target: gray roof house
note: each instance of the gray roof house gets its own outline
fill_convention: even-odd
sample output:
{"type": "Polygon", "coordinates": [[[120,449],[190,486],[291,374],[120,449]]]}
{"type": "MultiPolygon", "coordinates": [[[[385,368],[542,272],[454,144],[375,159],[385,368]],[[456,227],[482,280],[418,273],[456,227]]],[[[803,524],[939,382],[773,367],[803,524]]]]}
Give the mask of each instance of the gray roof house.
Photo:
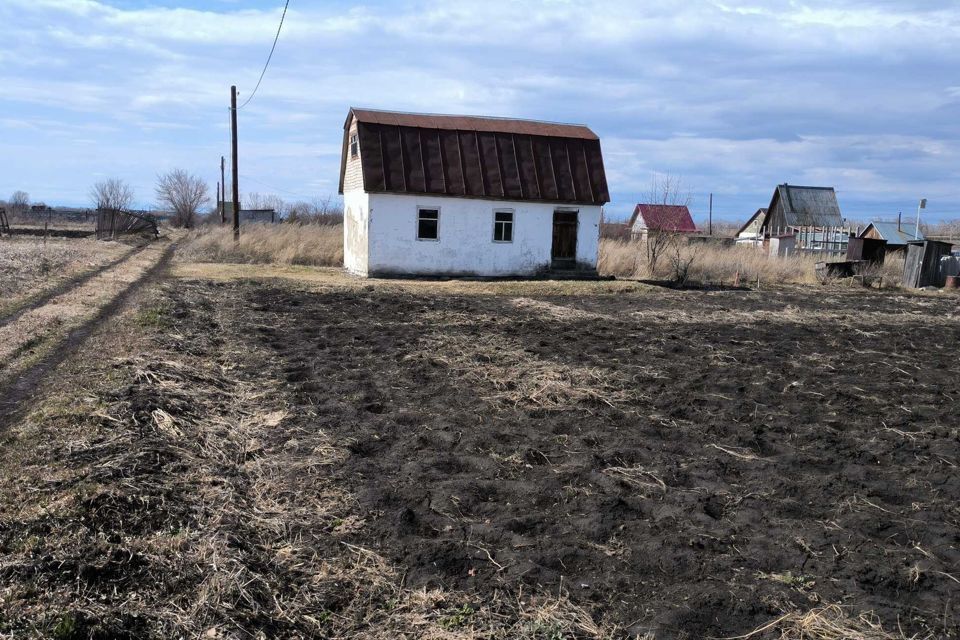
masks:
{"type": "Polygon", "coordinates": [[[891,222],[873,221],[860,233],[859,238],[870,238],[887,241],[887,247],[891,249],[898,249],[906,247],[907,243],[916,240],[925,240],[924,233],[919,232],[919,236],[915,238],[915,229],[914,225],[909,225],[903,226],[898,222],[891,222]]]}
{"type": "Polygon", "coordinates": [[[843,226],[843,219],[834,188],[828,187],[795,186],[783,184],[776,187],[762,226],[764,234],[776,233],[784,229],[810,227],[821,228],[843,226]]]}

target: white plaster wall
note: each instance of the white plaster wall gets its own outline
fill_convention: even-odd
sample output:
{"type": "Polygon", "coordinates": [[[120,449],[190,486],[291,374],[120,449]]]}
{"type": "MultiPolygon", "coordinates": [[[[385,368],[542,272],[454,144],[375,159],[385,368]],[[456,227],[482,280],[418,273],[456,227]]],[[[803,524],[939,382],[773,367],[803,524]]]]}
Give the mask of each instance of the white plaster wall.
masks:
{"type": "Polygon", "coordinates": [[[368,273],[369,240],[368,233],[369,211],[369,197],[364,191],[352,191],[344,194],[344,266],[349,272],[366,277],[368,273]]]}
{"type": "Polygon", "coordinates": [[[384,194],[369,194],[368,249],[367,274],[475,275],[486,276],[533,275],[550,267],[552,242],[553,212],[558,209],[579,211],[578,221],[577,262],[581,268],[596,268],[601,214],[601,206],[566,206],[542,203],[499,201],[431,196],[384,194]],[[439,237],[437,241],[417,240],[417,210],[421,207],[440,208],[439,237]],[[514,213],[513,243],[493,243],[494,211],[512,209],[514,213]]]}

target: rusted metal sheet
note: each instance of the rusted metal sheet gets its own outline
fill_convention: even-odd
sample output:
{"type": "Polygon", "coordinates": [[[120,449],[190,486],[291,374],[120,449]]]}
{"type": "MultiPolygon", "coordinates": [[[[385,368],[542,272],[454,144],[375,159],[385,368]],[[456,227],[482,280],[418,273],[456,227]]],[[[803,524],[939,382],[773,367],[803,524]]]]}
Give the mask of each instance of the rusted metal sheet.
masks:
{"type": "Polygon", "coordinates": [[[352,118],[356,116],[365,191],[463,196],[518,201],[538,201],[596,205],[610,202],[599,139],[587,127],[494,118],[447,116],[429,116],[353,109],[346,125],[349,130],[352,118]]]}

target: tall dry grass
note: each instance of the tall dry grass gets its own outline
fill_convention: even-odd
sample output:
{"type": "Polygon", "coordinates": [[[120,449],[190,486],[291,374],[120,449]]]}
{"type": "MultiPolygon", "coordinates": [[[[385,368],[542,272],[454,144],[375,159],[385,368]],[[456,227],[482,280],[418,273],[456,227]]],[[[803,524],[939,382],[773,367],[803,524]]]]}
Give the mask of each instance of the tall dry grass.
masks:
{"type": "MultiPolygon", "coordinates": [[[[649,268],[645,246],[639,241],[604,238],[600,241],[598,270],[602,274],[625,278],[674,279],[677,261],[689,265],[688,281],[704,283],[731,283],[738,277],[742,283],[757,282],[775,284],[814,284],[818,282],[814,265],[823,258],[807,254],[773,259],[756,248],[747,246],[726,247],[707,244],[689,244],[681,240],[676,247],[664,250],[654,271],[649,268]]],[[[205,262],[304,265],[315,266],[341,266],[343,262],[343,225],[256,224],[243,227],[239,245],[233,241],[232,228],[217,226],[208,226],[194,231],[189,235],[179,253],[186,261],[205,262]]],[[[884,287],[900,285],[903,268],[903,256],[888,256],[884,266],[870,268],[870,275],[883,276],[884,287]]]]}
{"type": "MultiPolygon", "coordinates": [[[[632,278],[673,279],[676,271],[675,261],[689,265],[688,281],[704,283],[732,283],[737,277],[743,283],[757,282],[775,284],[814,284],[818,282],[814,265],[819,261],[841,258],[825,258],[809,254],[799,254],[783,258],[770,257],[757,248],[749,246],[726,246],[687,243],[681,239],[676,246],[665,249],[655,269],[650,270],[645,245],[641,241],[603,239],[600,246],[598,270],[601,274],[632,278]]],[[[870,275],[882,276],[884,286],[896,286],[901,282],[903,267],[903,256],[888,256],[884,266],[870,268],[870,275]]]]}
{"type": "Polygon", "coordinates": [[[340,266],[343,262],[343,225],[254,224],[242,226],[239,244],[234,242],[232,229],[228,227],[208,226],[191,232],[178,252],[183,259],[199,262],[211,262],[303,265],[316,266],[340,266]]]}

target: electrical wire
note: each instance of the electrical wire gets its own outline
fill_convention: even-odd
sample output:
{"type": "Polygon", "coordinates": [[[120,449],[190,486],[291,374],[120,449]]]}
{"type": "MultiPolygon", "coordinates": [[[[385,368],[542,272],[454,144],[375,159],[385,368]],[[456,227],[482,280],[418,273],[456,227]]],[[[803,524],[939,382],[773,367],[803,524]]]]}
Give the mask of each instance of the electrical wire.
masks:
{"type": "Polygon", "coordinates": [[[274,54],[284,22],[290,0],[286,0],[286,1],[278,28],[275,38],[266,62],[255,87],[249,98],[241,105],[237,108],[238,110],[242,109],[250,103],[256,94],[260,86],[274,54]]]}

